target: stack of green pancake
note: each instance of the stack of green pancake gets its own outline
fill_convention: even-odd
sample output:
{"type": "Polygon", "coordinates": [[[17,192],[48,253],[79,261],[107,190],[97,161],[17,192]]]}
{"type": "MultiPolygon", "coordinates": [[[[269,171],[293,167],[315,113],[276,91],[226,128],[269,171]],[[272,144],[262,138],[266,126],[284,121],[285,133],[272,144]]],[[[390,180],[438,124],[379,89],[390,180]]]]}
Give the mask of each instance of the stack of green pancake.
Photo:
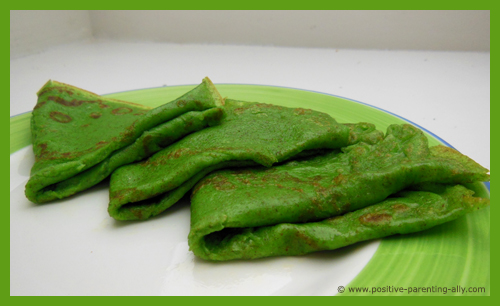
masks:
{"type": "Polygon", "coordinates": [[[109,215],[118,220],[144,220],[164,212],[191,191],[191,231],[188,238],[189,246],[196,256],[210,260],[250,259],[270,256],[297,255],[323,250],[330,250],[365,240],[420,231],[457,218],[469,212],[488,206],[490,200],[476,197],[469,185],[489,180],[489,171],[455,150],[442,146],[429,147],[426,135],[412,125],[391,125],[384,134],[369,123],[340,124],[327,114],[302,108],[291,108],[261,103],[223,99],[209,79],[205,78],[199,86],[175,100],[154,109],[126,102],[108,99],[65,84],[49,81],[38,93],[39,98],[32,117],[33,150],[36,158],[26,190],[26,196],[36,204],[64,198],[91,187],[110,176],[110,190],[109,215]]]}
{"type": "Polygon", "coordinates": [[[105,98],[70,85],[52,81],[47,82],[38,93],[38,101],[32,113],[31,126],[33,150],[35,155],[35,163],[31,170],[31,175],[26,187],[26,197],[33,202],[41,203],[64,198],[91,187],[107,177],[119,166],[141,160],[162,149],[188,134],[219,122],[224,116],[223,100],[210,80],[206,77],[199,86],[177,99],[154,109],[132,103],[105,98]]]}

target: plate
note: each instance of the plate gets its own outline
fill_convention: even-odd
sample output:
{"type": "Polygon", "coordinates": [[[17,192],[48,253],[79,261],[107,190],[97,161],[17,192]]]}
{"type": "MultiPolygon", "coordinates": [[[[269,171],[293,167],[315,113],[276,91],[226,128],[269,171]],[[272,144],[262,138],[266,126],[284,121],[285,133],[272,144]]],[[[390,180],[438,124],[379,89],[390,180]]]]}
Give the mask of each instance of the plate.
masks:
{"type": "MultiPolygon", "coordinates": [[[[333,251],[320,252],[303,256],[271,258],[249,261],[214,263],[198,259],[188,250],[187,239],[190,224],[189,198],[186,197],[163,214],[148,221],[119,222],[107,216],[108,182],[103,182],[93,188],[67,199],[43,205],[32,204],[24,197],[24,190],[34,158],[30,144],[29,120],[30,112],[11,118],[10,157],[10,273],[11,295],[375,295],[489,295],[490,277],[490,209],[484,209],[448,223],[423,232],[361,243],[333,251]],[[395,292],[395,288],[405,288],[403,292],[395,292]]],[[[332,95],[290,88],[256,85],[216,85],[223,96],[249,101],[256,101],[291,107],[309,108],[327,113],[342,123],[366,121],[374,123],[378,129],[385,131],[390,124],[400,124],[409,122],[396,115],[363,103],[332,95]]],[[[155,107],[176,98],[194,87],[188,85],[137,90],[112,94],[106,96],[155,107]]],[[[431,145],[448,144],[434,134],[424,130],[431,145]]],[[[475,190],[482,196],[489,197],[489,190],[482,184],[475,184],[475,190]]]]}

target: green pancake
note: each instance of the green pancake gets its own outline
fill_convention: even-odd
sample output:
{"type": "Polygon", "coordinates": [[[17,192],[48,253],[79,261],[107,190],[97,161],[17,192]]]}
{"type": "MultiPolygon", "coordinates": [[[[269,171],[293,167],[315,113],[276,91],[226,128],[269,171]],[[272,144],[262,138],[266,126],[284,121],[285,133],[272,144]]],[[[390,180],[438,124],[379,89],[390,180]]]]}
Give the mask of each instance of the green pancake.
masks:
{"type": "Polygon", "coordinates": [[[110,202],[108,210],[113,218],[120,220],[146,219],[160,213],[175,203],[193,187],[195,183],[208,173],[214,170],[226,167],[244,166],[260,164],[267,167],[295,156],[307,150],[340,148],[357,141],[373,142],[384,136],[373,125],[364,123],[353,125],[339,124],[327,114],[299,108],[294,109],[274,105],[238,101],[227,99],[225,105],[226,116],[219,125],[208,128],[188,136],[142,162],[119,168],[112,174],[110,184],[110,202]]]}
{"type": "Polygon", "coordinates": [[[336,217],[326,219],[318,222],[300,223],[282,223],[275,225],[259,227],[237,228],[226,228],[201,237],[190,236],[190,247],[197,256],[209,260],[219,261],[239,259],[254,259],[263,257],[301,255],[313,252],[327,250],[333,250],[362,241],[386,237],[397,234],[407,234],[422,231],[453,220],[470,212],[489,206],[489,200],[471,196],[475,193],[461,185],[447,186],[441,192],[419,191],[403,191],[377,204],[336,217]]]}
{"type": "MultiPolygon", "coordinates": [[[[410,125],[391,125],[384,139],[375,144],[361,143],[322,155],[286,163],[269,169],[256,167],[239,170],[225,170],[212,173],[198,183],[191,196],[191,230],[189,236],[189,246],[196,256],[212,260],[224,260],[240,258],[254,258],[285,254],[280,246],[275,249],[274,241],[282,239],[269,234],[281,236],[283,228],[289,226],[280,224],[316,222],[379,203],[391,195],[416,184],[426,183],[461,184],[485,181],[489,180],[488,170],[453,149],[442,146],[428,147],[427,138],[420,130],[410,125]],[[279,230],[262,230],[263,236],[254,236],[261,231],[257,227],[275,227],[279,230]],[[246,234],[233,239],[233,233],[246,234]],[[247,241],[247,247],[240,241],[247,241]]],[[[316,250],[331,249],[346,245],[342,240],[353,242],[391,234],[398,227],[396,223],[389,230],[366,236],[356,233],[356,228],[345,238],[336,238],[332,244],[321,244],[317,247],[306,248],[303,241],[296,249],[292,244],[286,254],[295,255],[316,250]]],[[[335,232],[336,225],[324,233],[320,225],[317,231],[317,238],[335,232]]],[[[308,232],[314,232],[317,225],[310,225],[308,232]]],[[[346,219],[346,224],[353,223],[352,219],[346,219]]]]}
{"type": "Polygon", "coordinates": [[[141,160],[162,149],[178,139],[190,133],[218,123],[223,117],[223,100],[210,80],[206,77],[201,84],[189,92],[175,100],[153,109],[137,104],[106,98],[69,85],[53,81],[47,82],[38,93],[38,101],[32,113],[31,122],[32,139],[35,161],[25,192],[28,199],[37,204],[67,197],[95,185],[110,175],[113,170],[125,164],[141,160]]]}

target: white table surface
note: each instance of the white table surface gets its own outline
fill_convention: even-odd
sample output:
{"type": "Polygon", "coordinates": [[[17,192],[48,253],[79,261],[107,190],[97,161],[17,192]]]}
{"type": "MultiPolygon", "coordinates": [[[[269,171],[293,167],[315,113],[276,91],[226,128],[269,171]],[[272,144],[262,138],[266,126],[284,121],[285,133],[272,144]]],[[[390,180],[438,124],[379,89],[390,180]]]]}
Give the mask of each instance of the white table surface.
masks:
{"type": "Polygon", "coordinates": [[[247,46],[201,45],[154,43],[134,43],[107,41],[91,41],[59,46],[34,55],[11,60],[10,71],[10,116],[32,110],[36,102],[36,91],[49,79],[60,81],[100,94],[170,85],[197,84],[207,75],[216,83],[260,84],[291,87],[322,92],[342,96],[372,105],[399,115],[429,130],[484,166],[490,168],[490,53],[461,52],[399,51],[298,48],[247,46]]]}

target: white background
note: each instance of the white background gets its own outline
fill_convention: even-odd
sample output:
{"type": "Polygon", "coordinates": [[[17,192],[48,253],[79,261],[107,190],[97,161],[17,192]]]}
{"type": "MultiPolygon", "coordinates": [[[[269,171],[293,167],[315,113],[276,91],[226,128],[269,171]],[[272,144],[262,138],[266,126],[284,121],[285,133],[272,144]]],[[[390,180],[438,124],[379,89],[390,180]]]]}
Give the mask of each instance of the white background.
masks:
{"type": "Polygon", "coordinates": [[[490,11],[399,11],[392,11],[11,11],[11,58],[35,52],[40,49],[49,48],[59,43],[98,38],[127,41],[146,41],[184,43],[199,43],[332,48],[430,50],[463,51],[478,51],[489,52],[490,18],[490,11]]]}

